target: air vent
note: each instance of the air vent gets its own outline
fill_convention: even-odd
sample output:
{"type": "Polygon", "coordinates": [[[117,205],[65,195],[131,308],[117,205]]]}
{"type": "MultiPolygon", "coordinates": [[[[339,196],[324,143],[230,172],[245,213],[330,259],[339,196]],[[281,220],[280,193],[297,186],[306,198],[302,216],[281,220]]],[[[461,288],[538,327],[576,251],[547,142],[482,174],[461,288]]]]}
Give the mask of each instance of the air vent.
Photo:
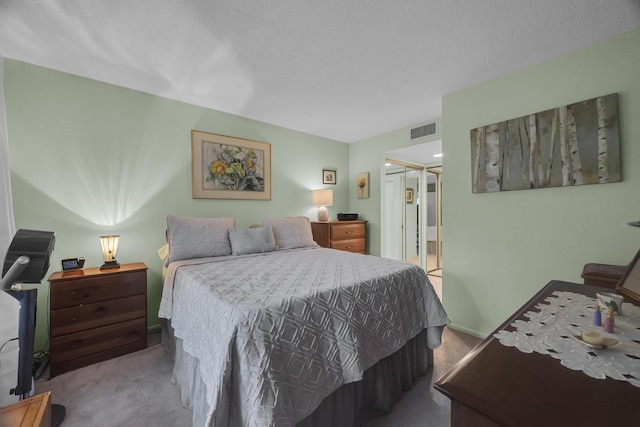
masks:
{"type": "Polygon", "coordinates": [[[411,140],[421,138],[427,136],[436,135],[436,122],[433,122],[411,129],[411,140]]]}

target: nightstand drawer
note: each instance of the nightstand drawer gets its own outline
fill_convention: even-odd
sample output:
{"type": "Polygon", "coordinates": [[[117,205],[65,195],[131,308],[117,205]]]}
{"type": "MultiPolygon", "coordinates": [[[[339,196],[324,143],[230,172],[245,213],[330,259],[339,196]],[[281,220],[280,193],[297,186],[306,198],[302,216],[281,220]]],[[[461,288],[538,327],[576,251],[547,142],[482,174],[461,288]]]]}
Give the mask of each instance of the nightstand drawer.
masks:
{"type": "Polygon", "coordinates": [[[130,321],[66,335],[60,337],[52,338],[50,343],[51,351],[51,363],[55,364],[80,357],[102,352],[110,349],[140,341],[144,341],[146,347],[146,318],[141,318],[130,321]]]}
{"type": "Polygon", "coordinates": [[[338,225],[332,224],[330,228],[331,240],[353,239],[356,238],[364,238],[366,234],[364,222],[357,224],[352,224],[338,225]]]}
{"type": "Polygon", "coordinates": [[[50,313],[51,325],[50,332],[52,337],[58,336],[134,319],[141,318],[146,316],[146,299],[145,295],[138,295],[131,297],[114,299],[96,303],[55,310],[50,313]]]}
{"type": "Polygon", "coordinates": [[[83,280],[64,281],[52,283],[51,288],[50,306],[52,310],[84,304],[88,304],[110,299],[142,294],[146,294],[146,271],[137,271],[133,272],[87,278],[83,280]]]}
{"type": "Polygon", "coordinates": [[[365,253],[365,239],[361,238],[361,239],[344,240],[336,241],[331,241],[331,248],[334,249],[352,252],[361,253],[365,253]]]}

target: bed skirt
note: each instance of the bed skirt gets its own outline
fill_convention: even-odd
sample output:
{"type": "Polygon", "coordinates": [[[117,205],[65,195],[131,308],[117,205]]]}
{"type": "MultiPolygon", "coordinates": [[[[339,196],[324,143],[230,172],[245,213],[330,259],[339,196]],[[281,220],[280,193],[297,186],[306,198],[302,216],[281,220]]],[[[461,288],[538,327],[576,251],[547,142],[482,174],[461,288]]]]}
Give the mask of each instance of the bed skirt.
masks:
{"type": "MultiPolygon", "coordinates": [[[[391,412],[393,404],[400,399],[402,392],[411,389],[416,378],[426,374],[429,366],[433,365],[433,351],[427,347],[427,330],[423,330],[398,351],[384,359],[365,371],[362,380],[354,383],[345,384],[323,400],[319,407],[306,418],[297,424],[300,427],[349,426],[357,426],[371,416],[387,414],[391,412]]],[[[208,407],[204,383],[199,376],[199,361],[181,349],[181,340],[173,339],[170,324],[163,319],[162,341],[166,351],[175,356],[175,362],[172,380],[179,386],[183,406],[193,411],[193,427],[205,426],[208,407]]]]}

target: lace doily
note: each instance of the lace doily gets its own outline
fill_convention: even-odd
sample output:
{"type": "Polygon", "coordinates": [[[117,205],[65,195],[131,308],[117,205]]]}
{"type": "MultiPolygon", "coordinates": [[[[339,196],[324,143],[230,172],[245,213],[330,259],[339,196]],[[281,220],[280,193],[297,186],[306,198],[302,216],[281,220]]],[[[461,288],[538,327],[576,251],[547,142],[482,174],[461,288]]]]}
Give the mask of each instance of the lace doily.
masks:
{"type": "MultiPolygon", "coordinates": [[[[493,335],[505,346],[514,347],[523,352],[530,353],[534,352],[550,356],[559,360],[563,366],[573,370],[581,370],[592,378],[601,379],[608,377],[616,380],[627,381],[636,387],[640,387],[640,308],[628,303],[623,303],[621,315],[616,316],[614,333],[605,333],[602,327],[593,326],[595,299],[577,293],[556,291],[535,307],[538,311],[529,311],[523,315],[530,320],[517,320],[510,325],[514,330],[501,330],[493,335]],[[618,344],[602,350],[589,348],[571,337],[579,335],[586,330],[594,330],[600,332],[607,338],[614,338],[619,340],[618,344]]],[[[606,308],[602,310],[603,323],[606,315],[606,308]]]]}

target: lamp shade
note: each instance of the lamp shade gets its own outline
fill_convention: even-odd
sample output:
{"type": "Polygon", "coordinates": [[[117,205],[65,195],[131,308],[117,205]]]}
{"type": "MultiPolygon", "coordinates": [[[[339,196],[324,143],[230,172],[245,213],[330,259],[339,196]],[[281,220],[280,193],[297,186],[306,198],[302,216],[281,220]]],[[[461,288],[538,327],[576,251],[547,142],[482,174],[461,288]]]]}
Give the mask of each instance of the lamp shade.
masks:
{"type": "Polygon", "coordinates": [[[315,206],[333,206],[333,190],[329,189],[325,190],[312,190],[312,204],[315,206]]]}
{"type": "Polygon", "coordinates": [[[326,206],[333,206],[333,190],[327,189],[329,190],[312,190],[312,204],[315,206],[320,206],[318,210],[318,221],[324,222],[328,221],[329,215],[326,206]]]}

